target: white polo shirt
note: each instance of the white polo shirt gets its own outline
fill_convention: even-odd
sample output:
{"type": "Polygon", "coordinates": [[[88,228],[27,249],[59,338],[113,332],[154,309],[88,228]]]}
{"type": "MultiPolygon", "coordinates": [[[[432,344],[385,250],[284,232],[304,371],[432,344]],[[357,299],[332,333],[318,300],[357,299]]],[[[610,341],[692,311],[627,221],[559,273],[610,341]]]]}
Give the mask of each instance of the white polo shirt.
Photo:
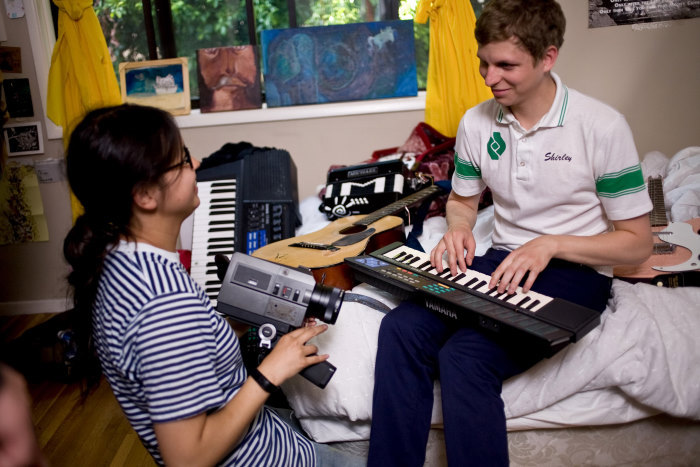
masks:
{"type": "MultiPolygon", "coordinates": [[[[651,211],[652,207],[645,185],[637,152],[630,129],[623,115],[605,104],[564,86],[556,74],[552,73],[557,89],[552,107],[532,129],[525,131],[511,112],[492,99],[467,110],[460,123],[455,144],[455,170],[452,181],[452,189],[461,196],[476,195],[487,186],[492,190],[495,213],[493,246],[499,249],[512,250],[541,235],[552,234],[591,236],[611,230],[611,220],[630,219],[651,211]]],[[[610,268],[595,268],[609,276],[610,268]]]]}

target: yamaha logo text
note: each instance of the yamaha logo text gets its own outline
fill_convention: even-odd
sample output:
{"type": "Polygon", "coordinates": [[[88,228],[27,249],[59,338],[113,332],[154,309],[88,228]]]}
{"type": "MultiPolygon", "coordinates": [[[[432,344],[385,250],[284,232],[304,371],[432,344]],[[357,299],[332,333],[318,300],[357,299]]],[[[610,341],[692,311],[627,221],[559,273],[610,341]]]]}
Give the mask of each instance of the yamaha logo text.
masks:
{"type": "Polygon", "coordinates": [[[458,317],[456,313],[437,302],[432,301],[425,299],[425,307],[430,310],[435,311],[444,315],[457,321],[458,317]]]}

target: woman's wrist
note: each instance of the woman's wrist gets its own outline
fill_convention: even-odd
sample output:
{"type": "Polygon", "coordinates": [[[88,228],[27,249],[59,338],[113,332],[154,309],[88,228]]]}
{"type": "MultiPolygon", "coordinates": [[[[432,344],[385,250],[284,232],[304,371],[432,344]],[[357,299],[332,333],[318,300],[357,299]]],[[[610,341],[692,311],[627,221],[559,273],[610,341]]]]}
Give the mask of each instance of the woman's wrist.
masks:
{"type": "Polygon", "coordinates": [[[262,389],[269,393],[273,393],[279,389],[279,387],[273,383],[256,368],[249,371],[250,375],[262,389]]]}

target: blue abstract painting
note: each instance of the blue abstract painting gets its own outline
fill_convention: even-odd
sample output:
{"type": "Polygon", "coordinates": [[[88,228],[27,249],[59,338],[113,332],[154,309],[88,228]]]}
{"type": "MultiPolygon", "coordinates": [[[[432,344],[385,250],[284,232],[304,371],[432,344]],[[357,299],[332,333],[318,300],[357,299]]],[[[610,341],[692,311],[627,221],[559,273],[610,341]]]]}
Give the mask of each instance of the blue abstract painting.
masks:
{"type": "Polygon", "coordinates": [[[411,19],[341,25],[269,30],[262,31],[263,73],[267,106],[271,107],[344,101],[413,96],[417,95],[416,65],[413,26],[411,19]]]}

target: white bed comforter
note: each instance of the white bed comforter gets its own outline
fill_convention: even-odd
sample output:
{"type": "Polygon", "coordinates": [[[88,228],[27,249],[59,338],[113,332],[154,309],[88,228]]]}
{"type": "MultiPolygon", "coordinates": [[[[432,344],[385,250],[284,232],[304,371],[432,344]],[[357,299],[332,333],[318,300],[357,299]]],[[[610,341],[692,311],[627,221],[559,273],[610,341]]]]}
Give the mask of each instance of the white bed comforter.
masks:
{"type": "MultiPolygon", "coordinates": [[[[615,279],[613,285],[614,295],[602,317],[602,323],[576,344],[572,344],[551,358],[544,360],[526,372],[505,382],[502,394],[509,430],[624,423],[663,412],[676,416],[700,420],[700,288],[692,287],[669,289],[643,284],[631,284],[615,279]]],[[[322,391],[298,376],[288,381],[283,388],[303,427],[316,441],[323,442],[365,440],[369,438],[374,369],[378,330],[383,314],[359,303],[344,302],[335,325],[316,339],[322,353],[330,353],[330,361],[339,368],[328,386],[322,391]]],[[[444,233],[444,218],[428,219],[420,240],[427,252],[444,233]]],[[[300,204],[308,231],[316,230],[326,219],[317,215],[318,199],[311,198],[300,204]]],[[[480,252],[489,247],[488,234],[493,212],[486,210],[480,214],[477,236],[480,252]]],[[[391,306],[397,303],[396,298],[362,283],[352,291],[374,297],[391,306]]],[[[432,422],[438,426],[442,421],[439,387],[437,382],[432,422]]]]}
{"type": "MultiPolygon", "coordinates": [[[[677,416],[700,420],[700,308],[700,288],[666,289],[614,280],[614,295],[602,317],[602,323],[581,340],[504,384],[503,395],[509,430],[623,423],[664,412],[677,416]]],[[[381,313],[360,304],[347,302],[342,306],[337,323],[316,340],[322,352],[330,354],[330,361],[339,368],[328,386],[322,391],[298,376],[286,383],[283,388],[304,429],[318,442],[362,440],[369,437],[374,364],[381,313]]],[[[379,299],[388,304],[396,302],[392,297],[368,285],[359,285],[353,290],[379,299]]],[[[436,384],[433,424],[441,424],[439,384],[436,384]]]]}

